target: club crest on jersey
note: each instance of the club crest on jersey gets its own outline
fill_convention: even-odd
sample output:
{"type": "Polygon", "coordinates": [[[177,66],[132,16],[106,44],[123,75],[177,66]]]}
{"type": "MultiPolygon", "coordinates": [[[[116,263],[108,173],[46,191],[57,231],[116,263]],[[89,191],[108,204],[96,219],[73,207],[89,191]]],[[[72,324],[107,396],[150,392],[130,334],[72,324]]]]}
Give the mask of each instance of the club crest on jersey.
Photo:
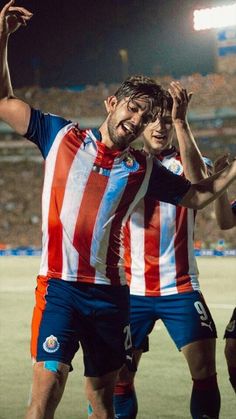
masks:
{"type": "Polygon", "coordinates": [[[137,161],[135,159],[131,154],[127,154],[122,162],[123,167],[128,171],[131,172],[137,171],[139,169],[139,165],[137,161]]]}
{"type": "Polygon", "coordinates": [[[165,167],[173,173],[179,175],[181,175],[183,172],[183,168],[182,163],[175,159],[169,159],[171,160],[167,163],[169,164],[164,164],[165,167]]]}
{"type": "Polygon", "coordinates": [[[60,344],[55,336],[51,335],[50,336],[46,338],[45,342],[43,344],[43,348],[46,352],[50,353],[54,353],[55,352],[59,349],[60,345],[60,344]]]}
{"type": "Polygon", "coordinates": [[[227,331],[229,332],[233,332],[235,329],[236,325],[236,321],[235,320],[231,320],[233,321],[230,321],[226,328],[227,331]]]}

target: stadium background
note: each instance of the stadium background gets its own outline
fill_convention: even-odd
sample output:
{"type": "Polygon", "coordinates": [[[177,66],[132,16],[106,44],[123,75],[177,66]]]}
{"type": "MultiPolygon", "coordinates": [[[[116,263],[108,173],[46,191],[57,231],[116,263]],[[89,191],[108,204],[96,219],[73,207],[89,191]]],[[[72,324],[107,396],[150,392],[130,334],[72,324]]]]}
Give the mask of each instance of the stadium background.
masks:
{"type": "MultiPolygon", "coordinates": [[[[0,180],[1,192],[0,215],[0,250],[5,250],[17,247],[23,248],[28,246],[40,249],[41,237],[41,196],[43,172],[43,161],[37,148],[29,142],[17,136],[6,125],[0,124],[0,180]]],[[[236,156],[236,75],[224,73],[214,73],[203,76],[198,73],[178,78],[186,88],[194,93],[190,106],[188,117],[196,140],[202,153],[213,160],[225,152],[229,152],[232,156],[236,156]]],[[[79,121],[81,126],[86,127],[99,126],[105,116],[104,99],[115,91],[118,85],[114,84],[100,83],[96,85],[77,86],[77,88],[43,88],[38,85],[24,87],[16,90],[16,95],[27,101],[33,106],[55,114],[59,114],[75,121],[79,121]]],[[[216,224],[213,204],[198,212],[195,234],[195,243],[196,249],[212,249],[220,252],[225,249],[236,249],[236,242],[235,229],[226,232],[220,231],[216,224]]],[[[169,76],[155,77],[158,82],[167,87],[173,78],[169,76]]],[[[235,197],[235,184],[229,190],[230,199],[235,197]]]]}

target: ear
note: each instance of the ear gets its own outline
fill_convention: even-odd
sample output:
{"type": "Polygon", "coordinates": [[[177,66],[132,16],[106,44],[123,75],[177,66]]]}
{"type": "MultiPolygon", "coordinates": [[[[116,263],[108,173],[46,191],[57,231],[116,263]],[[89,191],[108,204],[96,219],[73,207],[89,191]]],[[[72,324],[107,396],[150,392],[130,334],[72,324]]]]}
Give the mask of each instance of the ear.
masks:
{"type": "Polygon", "coordinates": [[[108,114],[111,112],[113,112],[117,104],[117,100],[116,96],[109,96],[104,102],[105,107],[108,114]]]}

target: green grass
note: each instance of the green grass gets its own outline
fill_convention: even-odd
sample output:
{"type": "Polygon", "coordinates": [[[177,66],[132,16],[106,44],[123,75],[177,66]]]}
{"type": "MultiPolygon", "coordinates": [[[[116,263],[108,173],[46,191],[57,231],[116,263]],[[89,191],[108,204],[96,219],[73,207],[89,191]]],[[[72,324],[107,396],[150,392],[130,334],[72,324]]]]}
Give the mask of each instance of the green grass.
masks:
{"type": "MultiPolygon", "coordinates": [[[[0,365],[0,419],[18,419],[23,418],[27,403],[31,381],[31,362],[29,352],[30,326],[34,297],[33,293],[39,262],[39,258],[29,257],[0,257],[0,346],[1,350],[0,365]]],[[[189,399],[191,391],[191,380],[186,363],[182,354],[177,351],[161,322],[157,322],[155,329],[151,335],[150,342],[150,352],[144,355],[142,359],[136,381],[136,386],[139,399],[139,419],[185,419],[190,418],[189,409],[189,399]]],[[[203,293],[210,307],[218,329],[217,352],[217,368],[222,400],[221,419],[235,419],[236,399],[228,381],[227,369],[224,357],[224,342],[222,338],[225,327],[232,313],[232,308],[236,303],[236,289],[235,282],[236,258],[199,258],[198,262],[203,293]]],[[[84,395],[83,368],[81,352],[76,355],[73,363],[74,371],[70,374],[64,395],[55,417],[57,419],[86,419],[86,400],[84,395]]]]}

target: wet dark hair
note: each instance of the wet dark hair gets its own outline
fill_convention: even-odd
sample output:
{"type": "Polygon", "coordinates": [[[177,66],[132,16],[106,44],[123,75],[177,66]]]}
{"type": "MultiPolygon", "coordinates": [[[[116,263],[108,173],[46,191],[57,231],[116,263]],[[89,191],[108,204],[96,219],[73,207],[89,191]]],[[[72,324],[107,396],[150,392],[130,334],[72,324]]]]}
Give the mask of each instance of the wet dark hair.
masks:
{"type": "Polygon", "coordinates": [[[162,114],[165,103],[167,100],[166,95],[166,91],[158,84],[152,79],[148,77],[141,75],[135,75],[130,77],[125,80],[114,94],[117,98],[118,102],[125,98],[129,98],[129,101],[139,98],[145,98],[150,102],[150,107],[151,119],[155,121],[155,119],[159,113],[162,114]]]}

